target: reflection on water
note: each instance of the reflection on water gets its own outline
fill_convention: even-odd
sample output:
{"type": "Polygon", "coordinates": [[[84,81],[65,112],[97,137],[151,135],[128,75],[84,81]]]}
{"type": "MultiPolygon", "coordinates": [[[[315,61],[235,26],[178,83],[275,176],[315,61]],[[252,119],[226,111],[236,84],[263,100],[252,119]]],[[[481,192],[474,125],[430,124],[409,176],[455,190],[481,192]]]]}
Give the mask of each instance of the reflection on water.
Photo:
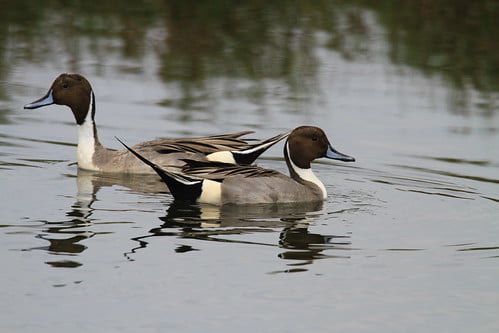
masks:
{"type": "MultiPolygon", "coordinates": [[[[372,18],[376,19],[383,28],[382,38],[389,44],[388,56],[393,63],[411,66],[428,75],[440,74],[450,82],[456,92],[451,95],[448,111],[469,114],[474,108],[483,116],[491,116],[497,109],[499,55],[496,37],[499,33],[496,21],[499,7],[488,1],[412,1],[406,2],[318,1],[231,2],[218,0],[207,2],[168,2],[156,0],[144,2],[126,1],[108,1],[104,3],[69,2],[62,6],[57,2],[44,1],[3,1],[0,13],[0,80],[6,81],[9,73],[5,68],[25,63],[36,63],[62,57],[66,59],[70,71],[82,71],[80,58],[89,51],[93,58],[95,75],[99,73],[111,53],[122,59],[134,61],[117,69],[123,72],[139,73],[144,71],[147,53],[153,53],[160,61],[159,75],[164,81],[177,83],[182,95],[177,99],[167,100],[162,103],[182,109],[192,109],[210,97],[207,79],[232,78],[240,80],[241,86],[230,83],[224,88],[228,98],[236,94],[242,94],[260,105],[268,87],[266,80],[280,80],[293,98],[308,98],[309,92],[316,89],[316,78],[319,63],[314,50],[321,45],[337,52],[345,59],[369,59],[377,50],[381,32],[373,29],[372,18]],[[479,104],[473,105],[471,89],[477,89],[483,95],[479,104]]],[[[4,86],[0,85],[0,98],[7,96],[4,86]]]]}
{"type": "Polygon", "coordinates": [[[456,93],[452,95],[449,111],[467,114],[470,110],[470,96],[468,87],[472,86],[486,95],[485,104],[480,106],[489,116],[498,109],[496,99],[499,88],[499,77],[496,73],[499,68],[498,44],[494,40],[499,33],[499,26],[495,23],[499,13],[499,6],[492,1],[457,1],[439,0],[430,2],[424,1],[389,2],[387,6],[387,1],[371,2],[365,2],[366,7],[373,9],[378,15],[379,21],[387,29],[387,38],[390,43],[389,57],[395,64],[405,64],[416,68],[429,76],[440,73],[456,88],[456,93]]]}
{"type": "MultiPolygon", "coordinates": [[[[101,188],[109,186],[120,185],[129,188],[132,192],[149,193],[153,192],[158,193],[165,190],[165,186],[157,177],[149,175],[128,175],[100,174],[88,171],[78,169],[76,179],[77,188],[76,201],[65,215],[70,219],[62,221],[41,221],[44,225],[41,232],[36,237],[50,242],[48,246],[30,248],[24,250],[44,250],[52,254],[57,255],[75,256],[82,253],[88,248],[80,242],[92,237],[98,233],[91,231],[93,223],[91,217],[93,213],[92,204],[97,200],[97,193],[101,188]]],[[[59,260],[45,262],[54,267],[74,268],[83,265],[75,260],[59,260]]]]}
{"type": "MultiPolygon", "coordinates": [[[[282,259],[302,261],[299,265],[312,264],[313,260],[327,258],[349,258],[348,256],[323,254],[323,250],[348,250],[350,243],[348,235],[326,235],[311,233],[308,229],[309,224],[322,216],[323,202],[300,203],[290,204],[234,205],[217,206],[174,202],[168,207],[166,216],[160,217],[162,224],[150,230],[149,234],[132,238],[140,245],[124,254],[129,260],[133,260],[133,254],[140,250],[146,249],[150,237],[168,236],[183,239],[193,239],[205,241],[278,247],[286,250],[277,256],[282,259]],[[276,233],[275,241],[269,243],[227,238],[228,236],[249,235],[255,233],[276,233]]],[[[48,242],[47,246],[29,248],[24,250],[44,250],[53,255],[78,256],[88,247],[80,243],[100,233],[92,231],[93,222],[92,218],[93,210],[92,205],[97,199],[97,193],[102,187],[119,185],[137,193],[159,193],[164,191],[164,184],[154,175],[125,175],[101,174],[82,170],[78,170],[76,179],[77,189],[76,201],[65,215],[70,219],[62,221],[43,221],[42,232],[35,236],[48,242]]],[[[83,264],[75,260],[62,259],[45,262],[53,267],[76,268],[83,264]]],[[[174,252],[181,253],[199,250],[188,245],[179,245],[174,252]]]]}
{"type": "MultiPolygon", "coordinates": [[[[41,221],[44,225],[41,233],[36,237],[48,241],[50,245],[46,246],[31,248],[25,250],[44,250],[56,255],[67,255],[74,256],[83,252],[87,247],[79,243],[94,236],[94,232],[87,230],[82,230],[92,226],[91,217],[93,212],[92,205],[96,198],[96,193],[98,189],[92,185],[87,176],[78,177],[77,184],[78,191],[76,197],[76,202],[71,206],[71,210],[66,213],[68,220],[55,222],[51,221],[41,221]],[[71,237],[65,238],[69,235],[71,237]]],[[[54,267],[74,268],[83,265],[75,260],[59,260],[57,261],[50,261],[46,263],[54,267]]]]}
{"type": "MultiPolygon", "coordinates": [[[[326,255],[323,250],[349,249],[350,242],[348,236],[325,235],[310,233],[308,229],[309,224],[320,216],[319,212],[324,207],[322,202],[276,205],[228,205],[220,207],[205,205],[188,204],[175,202],[167,209],[167,215],[159,219],[164,222],[159,227],[149,230],[150,234],[134,238],[135,241],[139,242],[139,246],[124,255],[133,261],[133,254],[142,249],[146,248],[148,244],[147,239],[153,237],[166,236],[184,239],[194,239],[204,241],[279,247],[288,250],[279,254],[278,258],[302,262],[289,265],[301,265],[312,264],[314,259],[333,258],[350,258],[346,256],[326,255]],[[279,235],[274,242],[266,243],[251,241],[233,236],[257,233],[275,233],[279,230],[279,235]]],[[[198,250],[187,245],[179,245],[174,251],[181,253],[198,250]]],[[[288,270],[286,272],[306,271],[306,269],[288,270]]]]}
{"type": "MultiPolygon", "coordinates": [[[[348,250],[350,245],[349,236],[323,235],[309,232],[308,228],[309,224],[319,218],[323,206],[322,202],[292,204],[234,205],[218,206],[191,204],[175,202],[169,206],[166,216],[159,218],[163,222],[159,227],[151,229],[148,235],[132,238],[140,244],[125,255],[129,260],[133,260],[133,256],[137,251],[146,249],[149,239],[153,237],[166,236],[182,239],[192,239],[205,241],[278,247],[287,250],[279,254],[278,258],[302,262],[289,265],[301,265],[312,264],[314,259],[333,258],[349,258],[349,256],[324,254],[323,250],[348,250]],[[267,243],[251,241],[245,239],[235,239],[229,236],[247,235],[255,233],[275,233],[279,230],[279,235],[274,242],[267,243]]],[[[179,245],[174,251],[180,253],[199,250],[188,245],[179,245]]],[[[297,270],[289,270],[290,273],[297,270]]]]}
{"type": "Polygon", "coordinates": [[[127,188],[133,192],[140,193],[156,193],[169,192],[165,185],[158,176],[151,174],[126,174],[100,173],[78,169],[76,178],[78,190],[78,193],[85,193],[90,194],[94,197],[101,188],[114,186],[118,185],[127,188]]]}
{"type": "MultiPolygon", "coordinates": [[[[192,204],[173,201],[168,207],[165,216],[159,217],[161,224],[150,230],[148,234],[131,238],[139,245],[124,254],[127,259],[133,261],[135,252],[146,250],[150,239],[165,236],[181,239],[192,239],[202,241],[277,247],[284,250],[277,256],[282,259],[296,261],[288,266],[299,266],[311,264],[317,259],[332,258],[351,258],[345,251],[360,250],[352,247],[349,233],[337,235],[313,233],[308,228],[314,221],[323,219],[325,214],[341,214],[346,212],[323,212],[323,202],[286,204],[238,205],[226,205],[221,207],[203,204],[192,204]],[[276,234],[272,242],[251,241],[252,235],[261,233],[276,234]]],[[[47,246],[29,248],[24,250],[44,250],[51,254],[77,257],[88,248],[82,242],[100,233],[93,231],[92,206],[97,199],[97,193],[101,188],[119,185],[127,189],[132,193],[142,193],[159,194],[166,193],[164,183],[154,175],[126,175],[102,174],[78,169],[77,176],[66,175],[75,179],[77,187],[76,200],[69,211],[65,214],[68,219],[61,221],[42,221],[43,227],[36,237],[49,242],[47,246]]],[[[348,167],[351,177],[367,178],[370,182],[392,186],[401,191],[435,195],[459,199],[475,200],[479,196],[483,196],[473,188],[448,181],[421,177],[410,177],[355,167],[348,167]]],[[[62,259],[45,262],[54,267],[74,268],[83,265],[79,261],[62,259]]],[[[362,193],[359,202],[349,211],[369,210],[371,206],[367,193],[362,193]]],[[[475,247],[473,243],[455,245],[457,251],[471,251],[494,250],[498,247],[475,247]]],[[[190,245],[180,244],[174,251],[180,253],[201,250],[190,245]]],[[[272,273],[307,271],[307,269],[293,268],[272,273]]],[[[390,249],[384,251],[411,251],[424,249],[402,248],[390,249]]],[[[431,170],[423,170],[430,174],[436,172],[431,170]]],[[[454,163],[465,163],[462,161],[450,161],[454,163]]],[[[337,165],[337,171],[342,169],[337,165]]],[[[498,199],[486,198],[494,201],[498,199]]]]}
{"type": "Polygon", "coordinates": [[[181,203],[173,203],[167,211],[167,216],[160,218],[169,226],[176,226],[177,222],[181,226],[189,225],[193,223],[201,227],[206,226],[229,227],[246,226],[249,221],[253,226],[266,227],[276,227],[280,226],[282,222],[290,222],[301,221],[307,217],[306,213],[320,211],[323,207],[323,202],[313,202],[286,204],[225,205],[220,207],[206,204],[192,205],[181,203]],[[272,220],[277,218],[277,221],[272,220]]]}

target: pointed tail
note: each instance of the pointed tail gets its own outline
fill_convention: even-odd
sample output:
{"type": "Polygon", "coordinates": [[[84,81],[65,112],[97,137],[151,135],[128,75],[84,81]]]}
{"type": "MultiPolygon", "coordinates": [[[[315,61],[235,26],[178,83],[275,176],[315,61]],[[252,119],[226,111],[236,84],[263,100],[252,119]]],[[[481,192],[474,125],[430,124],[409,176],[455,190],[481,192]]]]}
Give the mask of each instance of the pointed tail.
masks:
{"type": "Polygon", "coordinates": [[[202,189],[202,180],[190,178],[184,175],[171,172],[162,168],[153,162],[147,159],[121,141],[119,138],[115,137],[125,148],[146,164],[150,166],[161,178],[168,187],[175,200],[188,201],[195,202],[200,197],[202,189]]]}
{"type": "Polygon", "coordinates": [[[253,163],[261,154],[274,145],[286,137],[291,133],[286,131],[286,133],[282,133],[263,141],[257,143],[251,144],[251,147],[244,150],[236,151],[231,151],[237,164],[244,165],[249,165],[253,163]]]}

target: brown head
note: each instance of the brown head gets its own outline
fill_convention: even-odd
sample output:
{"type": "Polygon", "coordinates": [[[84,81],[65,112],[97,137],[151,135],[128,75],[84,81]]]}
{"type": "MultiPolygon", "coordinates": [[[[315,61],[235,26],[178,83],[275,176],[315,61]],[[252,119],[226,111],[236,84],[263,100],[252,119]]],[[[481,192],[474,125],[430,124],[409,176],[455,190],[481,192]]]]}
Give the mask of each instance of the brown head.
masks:
{"type": "MultiPolygon", "coordinates": [[[[332,148],[326,135],[322,129],[312,126],[300,126],[292,131],[287,140],[287,146],[289,150],[289,156],[288,156],[295,165],[303,169],[307,169],[311,167],[310,162],[316,159],[324,157],[349,162],[356,161],[353,157],[341,153],[332,148]]],[[[287,154],[286,147],[285,148],[285,155],[287,154]]]]}
{"type": "Polygon", "coordinates": [[[71,108],[77,124],[82,125],[90,109],[93,119],[95,112],[95,103],[92,89],[89,82],[81,74],[67,74],[65,73],[58,76],[45,96],[31,103],[24,106],[25,109],[34,109],[52,104],[65,105],[71,108]]]}

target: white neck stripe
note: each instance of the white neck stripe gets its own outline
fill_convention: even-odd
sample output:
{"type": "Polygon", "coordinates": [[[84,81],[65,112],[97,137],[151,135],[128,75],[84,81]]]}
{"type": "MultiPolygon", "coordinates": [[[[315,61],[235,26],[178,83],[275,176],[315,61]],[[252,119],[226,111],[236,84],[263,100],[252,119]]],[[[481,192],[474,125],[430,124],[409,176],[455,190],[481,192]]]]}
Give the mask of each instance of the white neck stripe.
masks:
{"type": "Polygon", "coordinates": [[[77,153],[78,167],[89,170],[99,170],[99,168],[95,166],[93,162],[93,158],[95,151],[94,122],[92,118],[93,100],[93,95],[90,91],[90,101],[88,111],[83,123],[81,125],[77,125],[78,131],[78,140],[77,153]]]}
{"type": "Polygon", "coordinates": [[[322,192],[323,194],[323,199],[327,199],[327,192],[325,187],[323,183],[316,177],[311,168],[306,169],[302,168],[299,167],[295,165],[291,158],[289,147],[289,143],[287,142],[286,141],[286,146],[287,154],[291,167],[296,174],[302,179],[306,181],[308,181],[318,186],[322,192]]]}

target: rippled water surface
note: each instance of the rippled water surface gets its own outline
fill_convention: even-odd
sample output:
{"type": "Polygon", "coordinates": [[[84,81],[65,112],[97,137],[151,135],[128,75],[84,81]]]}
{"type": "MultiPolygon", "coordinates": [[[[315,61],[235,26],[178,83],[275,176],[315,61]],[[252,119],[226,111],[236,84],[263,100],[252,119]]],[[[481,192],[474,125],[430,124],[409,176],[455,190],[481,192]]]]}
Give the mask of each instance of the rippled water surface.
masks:
{"type": "MultiPolygon", "coordinates": [[[[499,329],[499,149],[497,16],[499,7],[492,1],[448,3],[444,1],[394,3],[354,1],[310,1],[240,4],[212,1],[207,4],[119,1],[93,5],[81,2],[9,1],[0,3],[0,189],[1,199],[0,250],[1,275],[0,330],[7,332],[91,331],[212,332],[219,331],[306,332],[317,330],[398,332],[407,331],[491,332],[499,329]],[[175,203],[155,176],[124,177],[81,171],[75,166],[76,130],[71,112],[61,105],[26,111],[22,106],[42,96],[60,72],[78,72],[89,78],[98,101],[96,119],[102,144],[119,149],[115,135],[130,144],[161,137],[200,136],[247,130],[255,130],[254,138],[266,138],[306,123],[324,128],[335,148],[358,159],[353,164],[320,160],[312,165],[330,193],[324,204],[216,207],[175,203]]],[[[287,172],[280,143],[258,160],[259,165],[287,172]]]]}

